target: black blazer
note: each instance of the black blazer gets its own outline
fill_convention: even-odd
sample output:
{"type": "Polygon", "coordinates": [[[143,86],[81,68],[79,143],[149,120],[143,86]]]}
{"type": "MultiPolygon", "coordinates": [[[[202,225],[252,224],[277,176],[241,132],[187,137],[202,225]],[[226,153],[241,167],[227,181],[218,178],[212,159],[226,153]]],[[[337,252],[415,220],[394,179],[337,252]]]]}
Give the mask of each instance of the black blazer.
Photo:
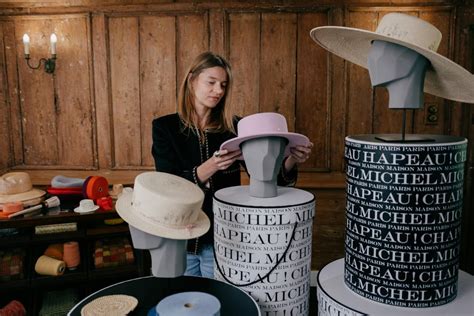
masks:
{"type": "MultiPolygon", "coordinates": [[[[211,223],[211,227],[207,233],[199,238],[199,243],[196,239],[188,241],[188,251],[197,253],[201,245],[206,244],[213,245],[213,220],[212,199],[215,192],[223,188],[240,185],[240,166],[246,167],[242,161],[237,161],[226,170],[218,171],[210,178],[209,187],[204,186],[198,179],[196,173],[196,168],[212,156],[215,151],[219,150],[221,144],[227,140],[237,136],[230,132],[218,133],[207,131],[204,132],[204,141],[200,142],[199,137],[195,131],[185,127],[178,114],[176,113],[156,118],[152,124],[152,137],[153,141],[152,152],[155,162],[155,167],[157,171],[170,173],[184,178],[200,186],[206,195],[203,204],[203,211],[209,216],[211,223]]],[[[278,177],[278,185],[290,185],[295,183],[297,173],[296,168],[284,176],[281,171],[278,177]]],[[[235,124],[239,121],[236,117],[235,124]]]]}

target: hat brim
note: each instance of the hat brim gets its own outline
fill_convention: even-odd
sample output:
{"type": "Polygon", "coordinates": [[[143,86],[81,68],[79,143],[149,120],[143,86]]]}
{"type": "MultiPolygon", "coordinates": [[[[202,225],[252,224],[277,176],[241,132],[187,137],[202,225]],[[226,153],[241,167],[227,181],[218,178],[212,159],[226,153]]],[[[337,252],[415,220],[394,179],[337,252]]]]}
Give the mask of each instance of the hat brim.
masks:
{"type": "Polygon", "coordinates": [[[99,207],[100,206],[96,205],[91,209],[87,210],[83,210],[79,207],[76,208],[75,207],[74,212],[81,214],[86,214],[91,213],[99,209],[99,207]]]}
{"type": "Polygon", "coordinates": [[[36,199],[41,197],[45,195],[46,193],[45,191],[33,188],[32,190],[26,192],[9,195],[4,195],[0,196],[0,203],[5,204],[3,203],[17,202],[21,202],[36,199]]]}
{"type": "Polygon", "coordinates": [[[474,103],[474,75],[459,65],[447,58],[435,52],[407,42],[366,30],[360,29],[336,26],[324,26],[315,28],[310,31],[310,35],[313,40],[321,46],[330,52],[362,67],[367,68],[367,60],[372,41],[377,40],[395,43],[413,50],[427,58],[431,63],[431,67],[427,68],[425,79],[424,92],[440,97],[460,102],[474,103]]]}
{"type": "MultiPolygon", "coordinates": [[[[302,134],[294,133],[286,132],[288,133],[264,133],[252,135],[241,137],[236,137],[226,141],[220,146],[220,150],[227,150],[230,152],[235,151],[240,149],[240,145],[244,142],[248,140],[265,137],[282,137],[287,139],[288,143],[285,149],[284,156],[286,157],[290,155],[290,148],[297,146],[307,146],[310,142],[308,138],[302,134]]],[[[243,160],[242,154],[238,159],[243,160]]]]}
{"type": "Polygon", "coordinates": [[[133,193],[124,192],[120,196],[116,203],[116,210],[120,217],[129,224],[149,234],[161,237],[180,240],[191,239],[204,235],[210,229],[210,221],[207,215],[200,209],[197,221],[189,228],[174,228],[152,222],[138,216],[133,207],[132,202],[133,193]]]}

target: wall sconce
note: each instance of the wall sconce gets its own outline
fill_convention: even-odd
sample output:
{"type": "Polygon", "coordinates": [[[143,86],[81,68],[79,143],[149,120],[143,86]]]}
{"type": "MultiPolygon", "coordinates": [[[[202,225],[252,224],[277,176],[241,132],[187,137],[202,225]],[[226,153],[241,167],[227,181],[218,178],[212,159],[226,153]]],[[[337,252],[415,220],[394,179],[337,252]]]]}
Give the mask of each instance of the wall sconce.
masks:
{"type": "Polygon", "coordinates": [[[30,47],[30,39],[27,33],[23,34],[24,54],[27,64],[31,69],[37,69],[41,66],[41,62],[44,62],[45,70],[45,72],[50,73],[54,73],[55,67],[56,54],[56,50],[57,36],[53,33],[51,34],[50,39],[50,46],[51,58],[41,58],[39,61],[37,66],[34,66],[30,65],[30,53],[29,55],[30,47]]]}

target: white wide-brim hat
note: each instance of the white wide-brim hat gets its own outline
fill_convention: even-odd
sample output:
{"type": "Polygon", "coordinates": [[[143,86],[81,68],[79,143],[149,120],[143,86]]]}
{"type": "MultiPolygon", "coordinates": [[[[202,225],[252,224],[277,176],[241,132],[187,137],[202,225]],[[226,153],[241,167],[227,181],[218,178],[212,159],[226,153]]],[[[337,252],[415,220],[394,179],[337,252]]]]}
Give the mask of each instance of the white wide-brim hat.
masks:
{"type": "Polygon", "coordinates": [[[208,217],[202,210],[202,205],[204,198],[204,194],[198,186],[183,178],[171,174],[160,172],[145,172],[135,177],[134,188],[132,192],[124,191],[119,197],[116,203],[116,208],[117,212],[124,221],[138,229],[155,236],[178,240],[191,239],[204,235],[210,229],[210,221],[208,217]]]}
{"type": "Polygon", "coordinates": [[[46,193],[45,191],[33,188],[31,180],[29,174],[25,172],[13,172],[11,173],[7,173],[1,176],[0,177],[0,202],[1,204],[13,202],[21,202],[25,201],[36,200],[43,197],[46,193]]]}
{"type": "Polygon", "coordinates": [[[310,142],[306,136],[296,133],[288,132],[287,123],[285,117],[279,113],[269,112],[259,113],[246,116],[239,121],[237,127],[238,136],[226,141],[220,147],[220,151],[225,149],[230,152],[240,149],[240,145],[244,142],[248,140],[265,137],[282,137],[287,139],[288,143],[285,149],[284,156],[290,155],[290,148],[300,145],[301,146],[307,146],[310,142]]]}
{"type": "Polygon", "coordinates": [[[431,63],[426,72],[424,84],[424,92],[440,97],[460,102],[474,103],[474,75],[459,65],[436,52],[441,41],[442,33],[431,24],[414,16],[398,13],[389,13],[382,18],[375,32],[355,28],[336,26],[324,26],[315,28],[310,31],[311,39],[330,52],[367,69],[367,60],[372,41],[377,40],[393,43],[406,47],[426,57],[431,63]]]}

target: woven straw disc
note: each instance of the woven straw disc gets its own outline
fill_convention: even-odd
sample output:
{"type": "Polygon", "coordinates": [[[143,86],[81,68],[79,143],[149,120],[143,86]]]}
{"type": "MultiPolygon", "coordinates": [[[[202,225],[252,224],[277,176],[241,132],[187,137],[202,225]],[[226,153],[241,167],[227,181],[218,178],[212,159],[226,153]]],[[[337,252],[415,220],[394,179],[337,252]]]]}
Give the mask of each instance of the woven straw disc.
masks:
{"type": "Polygon", "coordinates": [[[117,316],[122,315],[126,315],[133,310],[138,304],[138,300],[134,297],[126,295],[109,295],[100,297],[92,301],[83,307],[81,311],[81,316],[99,316],[112,315],[117,316]]]}

